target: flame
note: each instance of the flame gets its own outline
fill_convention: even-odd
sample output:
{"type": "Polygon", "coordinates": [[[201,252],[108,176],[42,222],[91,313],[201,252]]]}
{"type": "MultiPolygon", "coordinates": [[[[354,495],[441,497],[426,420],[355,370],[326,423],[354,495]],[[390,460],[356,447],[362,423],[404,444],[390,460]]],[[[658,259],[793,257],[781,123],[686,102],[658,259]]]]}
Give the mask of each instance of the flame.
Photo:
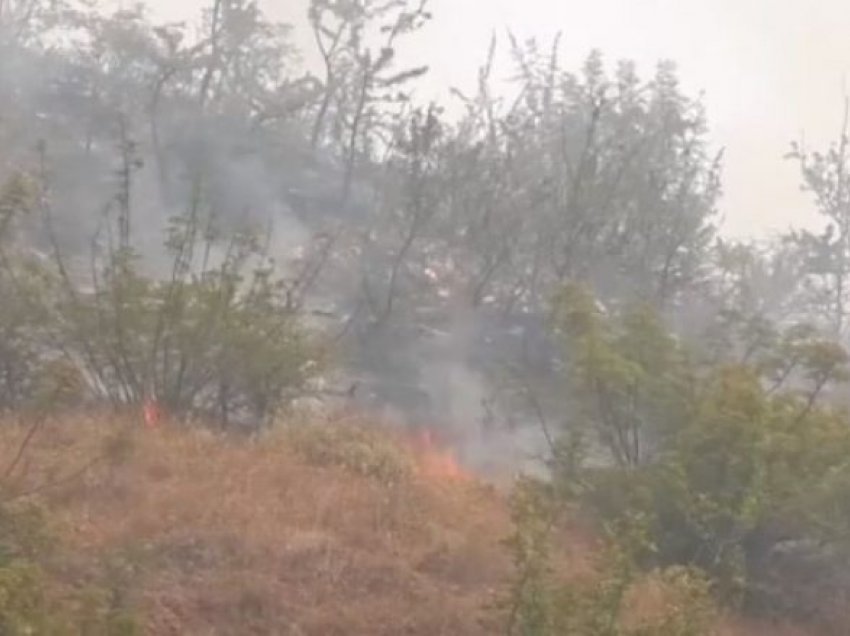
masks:
{"type": "Polygon", "coordinates": [[[434,480],[467,481],[471,479],[470,473],[463,468],[451,450],[447,448],[442,448],[436,443],[433,432],[425,429],[415,440],[414,444],[416,452],[419,474],[428,479],[434,480]]]}
{"type": "Polygon", "coordinates": [[[149,398],[144,401],[142,409],[143,419],[146,426],[152,429],[159,427],[161,416],[161,410],[158,401],[153,398],[149,398]]]}

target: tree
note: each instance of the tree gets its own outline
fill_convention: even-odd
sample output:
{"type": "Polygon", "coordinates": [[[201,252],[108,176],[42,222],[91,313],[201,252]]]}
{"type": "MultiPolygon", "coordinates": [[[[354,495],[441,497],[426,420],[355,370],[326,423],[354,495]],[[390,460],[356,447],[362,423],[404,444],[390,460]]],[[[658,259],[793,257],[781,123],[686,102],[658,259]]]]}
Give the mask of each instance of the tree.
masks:
{"type": "Polygon", "coordinates": [[[554,491],[546,485],[527,480],[517,483],[511,501],[515,531],[507,542],[514,558],[515,578],[507,604],[506,633],[512,636],[565,636],[571,634],[598,636],[698,636],[711,634],[717,611],[711,592],[710,582],[696,569],[669,567],[642,574],[638,559],[651,548],[651,537],[647,536],[643,522],[638,515],[608,528],[604,540],[597,545],[592,556],[593,573],[582,576],[558,574],[553,563],[557,548],[556,538],[564,512],[554,491]],[[642,577],[656,585],[665,601],[653,616],[633,617],[633,600],[642,577]]]}
{"type": "Polygon", "coordinates": [[[606,297],[623,298],[631,294],[665,307],[701,276],[714,231],[712,220],[719,191],[719,156],[710,155],[705,138],[705,119],[701,105],[681,95],[672,65],[662,64],[651,81],[641,82],[632,64],[621,63],[614,74],[609,76],[598,53],[592,54],[578,74],[559,66],[557,39],[550,51],[542,51],[536,42],[511,42],[516,68],[517,99],[506,103],[493,97],[488,85],[494,52],[481,72],[478,96],[462,96],[468,114],[458,127],[446,161],[452,189],[445,218],[453,227],[445,232],[463,237],[453,258],[470,274],[473,299],[485,299],[509,309],[541,310],[558,287],[572,280],[586,281],[606,297]]]}
{"type": "Polygon", "coordinates": [[[427,9],[427,0],[396,0],[388,3],[375,0],[311,0],[308,16],[324,65],[324,92],[314,122],[311,137],[313,148],[317,147],[322,138],[330,108],[334,105],[333,141],[337,144],[344,159],[344,178],[342,186],[342,201],[347,201],[352,187],[358,155],[372,159],[372,150],[376,144],[380,145],[383,121],[382,105],[408,102],[409,96],[403,89],[407,83],[427,72],[427,66],[396,69],[398,40],[421,29],[431,17],[427,9]]]}
{"type": "MultiPolygon", "coordinates": [[[[789,600],[794,577],[782,583],[771,569],[779,549],[814,541],[842,564],[850,554],[843,534],[850,525],[843,504],[849,466],[844,458],[850,447],[850,428],[846,413],[824,399],[829,386],[848,380],[848,355],[843,348],[804,325],[760,330],[759,344],[742,357],[737,347],[720,357],[698,355],[671,338],[653,315],[640,308],[603,312],[585,292],[569,288],[561,298],[558,322],[570,345],[570,368],[578,389],[573,392],[591,432],[596,432],[609,461],[588,447],[597,462],[577,469],[576,453],[554,458],[560,474],[572,476],[566,492],[574,493],[600,519],[609,522],[634,513],[649,518],[650,540],[657,550],[645,563],[697,567],[713,576],[723,594],[743,594],[744,599],[781,605],[789,600]],[[647,446],[652,452],[636,453],[647,446]]],[[[821,589],[823,596],[839,592],[821,589]]]]}
{"type": "Polygon", "coordinates": [[[691,388],[692,372],[688,367],[686,355],[674,338],[670,336],[656,314],[644,305],[627,310],[617,322],[609,321],[591,296],[577,286],[566,288],[555,304],[555,323],[563,332],[569,344],[573,385],[571,393],[579,398],[580,408],[575,416],[598,435],[599,441],[616,464],[624,468],[637,468],[652,460],[654,449],[679,421],[688,417],[687,395],[691,388]]]}
{"type": "Polygon", "coordinates": [[[824,226],[822,233],[803,231],[792,233],[790,238],[799,248],[805,260],[806,287],[809,298],[809,305],[816,319],[820,322],[837,338],[846,337],[848,308],[850,300],[850,214],[850,165],[848,127],[848,110],[850,103],[846,99],[844,117],[838,140],[825,152],[809,151],[801,144],[793,144],[789,157],[799,162],[803,183],[803,189],[813,195],[819,215],[823,218],[824,226]]]}

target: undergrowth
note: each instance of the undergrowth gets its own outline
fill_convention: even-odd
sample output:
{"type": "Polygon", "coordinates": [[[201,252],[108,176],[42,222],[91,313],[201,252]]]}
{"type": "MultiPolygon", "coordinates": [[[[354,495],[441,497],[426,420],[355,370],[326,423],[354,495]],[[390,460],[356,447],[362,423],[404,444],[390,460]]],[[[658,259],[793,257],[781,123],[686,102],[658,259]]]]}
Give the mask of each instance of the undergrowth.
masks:
{"type": "Polygon", "coordinates": [[[5,636],[134,636],[141,633],[139,622],[131,605],[117,593],[107,572],[99,572],[99,580],[75,585],[62,581],[55,571],[62,568],[67,556],[49,547],[54,537],[49,533],[44,513],[32,504],[16,505],[0,505],[0,631],[5,636]]]}
{"type": "Polygon", "coordinates": [[[414,469],[412,458],[385,433],[356,424],[348,425],[342,423],[337,424],[290,426],[285,428],[284,434],[295,450],[311,463],[323,466],[339,467],[358,475],[377,480],[382,483],[397,483],[410,477],[414,469]]]}
{"type": "Polygon", "coordinates": [[[555,538],[564,513],[548,485],[524,479],[518,483],[511,499],[511,508],[515,529],[507,543],[513,557],[515,569],[514,580],[505,603],[507,611],[507,633],[512,636],[709,636],[718,616],[707,579],[698,571],[680,567],[671,567],[644,574],[636,565],[641,552],[652,549],[639,517],[608,532],[593,559],[593,573],[583,577],[564,577],[554,566],[558,548],[555,538]]]}

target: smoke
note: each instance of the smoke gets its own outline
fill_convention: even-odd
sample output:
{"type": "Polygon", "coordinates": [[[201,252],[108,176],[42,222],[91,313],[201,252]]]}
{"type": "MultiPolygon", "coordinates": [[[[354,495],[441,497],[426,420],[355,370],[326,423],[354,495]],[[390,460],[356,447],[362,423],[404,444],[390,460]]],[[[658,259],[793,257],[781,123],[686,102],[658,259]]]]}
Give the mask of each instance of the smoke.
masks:
{"type": "MultiPolygon", "coordinates": [[[[0,136],[4,151],[0,168],[0,181],[19,169],[40,172],[42,160],[49,186],[54,230],[61,246],[73,260],[87,261],[92,241],[114,214],[126,159],[132,162],[129,195],[133,244],[141,254],[146,273],[155,276],[167,275],[170,261],[162,241],[171,218],[186,215],[196,196],[205,216],[213,217],[221,234],[228,235],[238,231],[251,231],[263,236],[269,252],[282,265],[310,239],[311,232],[295,214],[285,195],[299,176],[292,168],[303,148],[285,145],[293,139],[262,139],[241,120],[223,117],[200,118],[174,108],[159,123],[158,135],[163,141],[158,149],[141,119],[114,115],[98,120],[92,104],[88,106],[69,76],[69,69],[59,59],[28,57],[21,53],[0,61],[0,136]],[[129,158],[123,155],[125,142],[132,145],[129,158]]],[[[35,227],[33,241],[45,248],[45,236],[35,227]]]]}
{"type": "Polygon", "coordinates": [[[431,397],[435,421],[457,452],[458,458],[464,465],[478,474],[501,478],[514,472],[538,472],[544,469],[543,461],[551,452],[539,423],[528,418],[510,427],[509,422],[519,414],[525,419],[525,409],[510,409],[510,401],[502,393],[508,390],[504,385],[500,386],[487,373],[502,365],[509,334],[503,328],[491,333],[485,311],[456,302],[446,331],[434,335],[425,351],[421,352],[421,382],[431,397]]]}
{"type": "MultiPolygon", "coordinates": [[[[370,186],[356,183],[350,202],[340,203],[341,169],[310,148],[297,120],[275,123],[273,135],[246,115],[224,108],[208,113],[196,103],[165,94],[154,109],[147,94],[149,78],[121,74],[120,65],[100,73],[97,62],[65,52],[32,51],[9,45],[0,54],[0,182],[19,169],[46,170],[55,235],[78,276],[89,276],[92,246],[114,217],[128,170],[132,244],[139,252],[144,273],[157,279],[169,276],[172,261],[163,242],[170,220],[187,215],[195,205],[222,235],[248,230],[256,232],[284,274],[313,238],[330,226],[346,228],[329,263],[309,300],[315,305],[331,305],[341,324],[353,316],[355,325],[340,348],[341,374],[361,382],[357,398],[362,407],[385,412],[409,425],[438,429],[468,468],[484,474],[501,475],[520,469],[537,469],[547,449],[538,423],[509,407],[493,375],[508,344],[503,325],[495,324],[486,311],[449,299],[430,318],[403,311],[379,328],[369,322],[373,319],[358,309],[364,272],[385,273],[393,250],[364,248],[355,239],[374,218],[370,186]]],[[[35,224],[30,238],[38,248],[50,248],[42,228],[35,224]]],[[[224,258],[224,247],[212,253],[211,267],[224,258]]],[[[421,292],[413,286],[404,293],[415,295],[421,292]]]]}

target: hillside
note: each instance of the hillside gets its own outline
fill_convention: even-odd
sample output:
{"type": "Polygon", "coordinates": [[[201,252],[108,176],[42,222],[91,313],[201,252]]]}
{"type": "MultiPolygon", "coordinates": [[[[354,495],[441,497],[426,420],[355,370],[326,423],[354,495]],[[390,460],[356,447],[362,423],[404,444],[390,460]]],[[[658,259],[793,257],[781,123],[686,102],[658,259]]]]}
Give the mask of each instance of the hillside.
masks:
{"type": "MultiPolygon", "coordinates": [[[[9,493],[36,490],[32,495],[46,510],[47,528],[59,545],[45,565],[57,594],[95,582],[109,589],[113,604],[121,604],[138,617],[144,634],[439,635],[478,635],[503,633],[499,603],[507,594],[512,564],[502,542],[512,531],[504,493],[464,473],[445,452],[387,429],[365,428],[355,419],[337,422],[337,427],[298,427],[253,440],[230,439],[196,428],[165,423],[151,430],[132,417],[78,415],[47,423],[26,448],[25,457],[6,480],[9,493]]],[[[577,528],[567,531],[558,561],[569,575],[586,575],[593,542],[577,528]]],[[[726,622],[716,632],[723,635],[799,634],[772,626],[741,626],[726,622]]],[[[26,429],[6,424],[0,428],[6,466],[19,447],[26,429]]],[[[648,587],[642,605],[660,602],[648,587]]]]}

